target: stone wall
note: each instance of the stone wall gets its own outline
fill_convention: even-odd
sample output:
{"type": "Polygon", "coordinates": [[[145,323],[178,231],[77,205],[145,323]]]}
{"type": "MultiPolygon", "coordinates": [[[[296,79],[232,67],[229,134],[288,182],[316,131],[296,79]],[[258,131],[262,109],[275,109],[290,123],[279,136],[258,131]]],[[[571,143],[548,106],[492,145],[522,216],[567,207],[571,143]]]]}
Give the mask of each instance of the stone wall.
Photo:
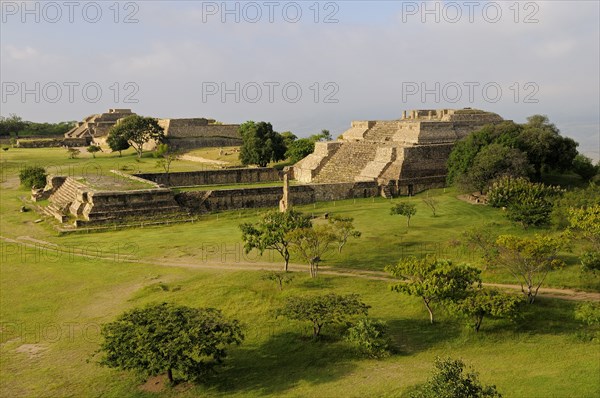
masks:
{"type": "Polygon", "coordinates": [[[51,138],[29,139],[31,138],[17,140],[17,146],[21,148],[40,148],[61,147],[65,146],[70,147],[80,147],[89,145],[89,139],[85,138],[64,138],[51,138]]]}
{"type": "Polygon", "coordinates": [[[177,187],[188,186],[211,185],[248,184],[256,183],[277,181],[281,180],[280,172],[273,168],[239,168],[237,169],[207,170],[201,171],[165,173],[157,173],[135,174],[135,176],[165,186],[177,187]]]}
{"type": "MultiPolygon", "coordinates": [[[[283,194],[283,187],[265,187],[259,188],[233,189],[183,192],[176,194],[175,199],[181,206],[193,212],[206,212],[253,208],[259,208],[278,207],[283,194]]],[[[373,197],[379,195],[379,188],[376,182],[358,182],[356,183],[299,185],[289,187],[289,199],[291,206],[308,204],[323,201],[331,201],[358,198],[373,197]]]]}

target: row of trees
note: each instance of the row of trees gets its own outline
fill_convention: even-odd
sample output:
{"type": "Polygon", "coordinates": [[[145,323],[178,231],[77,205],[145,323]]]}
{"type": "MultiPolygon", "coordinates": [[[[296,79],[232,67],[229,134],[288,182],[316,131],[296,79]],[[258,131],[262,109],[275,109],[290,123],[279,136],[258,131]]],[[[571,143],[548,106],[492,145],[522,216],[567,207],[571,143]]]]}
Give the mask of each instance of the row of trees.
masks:
{"type": "Polygon", "coordinates": [[[21,117],[15,114],[10,114],[8,117],[0,116],[0,136],[10,136],[15,138],[29,136],[39,136],[43,135],[54,136],[63,135],[75,126],[76,122],[72,121],[55,123],[40,123],[23,120],[21,117]]]}
{"type": "Polygon", "coordinates": [[[309,267],[311,277],[316,277],[318,273],[318,267],[325,254],[335,247],[340,254],[349,238],[358,238],[362,234],[354,227],[352,218],[333,216],[329,217],[326,223],[314,224],[309,216],[294,210],[284,212],[269,212],[257,223],[244,223],[240,225],[246,253],[254,249],[258,250],[261,255],[267,250],[273,250],[280,254],[284,261],[283,271],[288,271],[289,261],[292,252],[296,253],[309,267]]]}

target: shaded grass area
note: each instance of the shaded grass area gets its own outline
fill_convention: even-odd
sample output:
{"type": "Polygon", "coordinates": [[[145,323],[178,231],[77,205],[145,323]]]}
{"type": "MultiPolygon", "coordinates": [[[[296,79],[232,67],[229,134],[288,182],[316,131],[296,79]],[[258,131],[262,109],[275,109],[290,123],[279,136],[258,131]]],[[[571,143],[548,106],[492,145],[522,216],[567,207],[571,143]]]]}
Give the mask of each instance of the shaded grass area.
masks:
{"type": "Polygon", "coordinates": [[[242,345],[232,348],[224,364],[200,386],[185,384],[163,391],[160,396],[175,397],[343,396],[354,397],[399,396],[428,377],[435,355],[460,357],[479,371],[482,382],[496,384],[504,396],[592,397],[600,392],[600,382],[596,376],[600,370],[598,342],[585,342],[576,337],[582,327],[573,317],[574,303],[542,299],[528,310],[525,317],[515,325],[505,321],[485,320],[479,335],[466,329],[461,322],[436,308],[439,324],[429,325],[426,312],[420,300],[389,291],[386,282],[342,277],[322,277],[316,282],[301,274],[281,293],[272,282],[261,280],[259,273],[178,269],[76,258],[58,263],[11,260],[2,263],[2,365],[0,378],[2,396],[86,396],[90,395],[148,397],[156,395],[143,392],[136,387],[144,380],[134,374],[98,367],[94,353],[99,343],[98,325],[111,320],[124,310],[153,302],[168,301],[186,305],[219,307],[227,315],[242,320],[247,340],[242,345]],[[322,341],[312,341],[308,324],[274,318],[273,311],[290,295],[320,294],[324,291],[340,293],[357,292],[371,306],[370,315],[388,322],[395,352],[390,358],[380,361],[360,359],[343,339],[335,337],[337,330],[326,325],[322,341]],[[25,344],[32,344],[43,348],[34,356],[16,351],[25,344]]]}

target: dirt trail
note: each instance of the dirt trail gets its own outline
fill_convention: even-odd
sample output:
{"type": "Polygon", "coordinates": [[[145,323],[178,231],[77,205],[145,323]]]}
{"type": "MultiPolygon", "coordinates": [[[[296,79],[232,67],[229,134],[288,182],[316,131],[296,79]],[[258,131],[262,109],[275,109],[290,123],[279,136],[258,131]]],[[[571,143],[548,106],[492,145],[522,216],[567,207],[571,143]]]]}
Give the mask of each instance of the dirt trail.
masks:
{"type": "MultiPolygon", "coordinates": [[[[161,266],[209,270],[248,271],[281,270],[281,264],[264,262],[248,262],[242,261],[233,263],[204,261],[197,261],[193,262],[143,259],[119,258],[119,262],[128,263],[147,264],[161,266]]],[[[575,301],[600,301],[600,292],[589,292],[570,289],[546,288],[539,288],[538,297],[544,297],[575,301]]],[[[318,269],[320,274],[338,276],[355,277],[374,280],[398,281],[382,271],[373,271],[322,266],[318,269]]],[[[37,240],[27,237],[19,237],[15,239],[0,236],[0,240],[10,243],[18,244],[28,247],[39,247],[40,242],[45,245],[45,250],[57,252],[67,252],[68,248],[63,248],[53,243],[37,240]],[[33,243],[31,241],[37,242],[37,246],[33,243]]],[[[505,289],[521,291],[521,286],[512,284],[483,283],[487,286],[505,289]]],[[[100,259],[111,261],[115,261],[114,256],[95,256],[71,252],[70,254],[78,257],[100,259]]],[[[295,264],[289,263],[289,270],[293,272],[307,272],[307,266],[302,264],[295,264]]]]}
{"type": "Polygon", "coordinates": [[[229,165],[230,163],[225,161],[215,160],[193,155],[181,155],[178,159],[185,160],[195,162],[211,164],[220,165],[229,165]]]}

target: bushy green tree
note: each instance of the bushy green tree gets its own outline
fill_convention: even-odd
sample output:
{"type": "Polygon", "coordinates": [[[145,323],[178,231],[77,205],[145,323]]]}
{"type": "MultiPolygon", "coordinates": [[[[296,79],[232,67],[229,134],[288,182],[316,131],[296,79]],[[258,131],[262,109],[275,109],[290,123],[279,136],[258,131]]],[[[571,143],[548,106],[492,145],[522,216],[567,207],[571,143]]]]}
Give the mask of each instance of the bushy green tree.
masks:
{"type": "Polygon", "coordinates": [[[390,355],[390,340],[387,335],[388,330],[387,326],[383,321],[377,320],[372,320],[368,318],[361,318],[353,326],[348,329],[347,334],[347,340],[358,348],[362,355],[372,358],[383,358],[390,355]]]}
{"type": "Polygon", "coordinates": [[[13,135],[18,137],[20,132],[26,128],[29,122],[24,121],[21,117],[15,114],[10,114],[8,117],[0,116],[0,136],[9,136],[13,135]]]}
{"type": "Polygon", "coordinates": [[[417,210],[415,205],[411,203],[402,202],[395,205],[391,208],[390,213],[392,215],[400,215],[406,217],[407,221],[407,227],[410,227],[410,219],[416,214],[417,210]]]}
{"type": "Polygon", "coordinates": [[[578,144],[572,139],[568,137],[562,137],[559,130],[554,124],[550,123],[548,117],[544,115],[531,115],[527,120],[519,137],[519,146],[527,155],[530,163],[534,168],[534,173],[537,180],[541,179],[541,174],[544,169],[563,172],[571,169],[573,161],[577,154],[577,149],[578,144]]]}
{"type": "Polygon", "coordinates": [[[290,255],[290,250],[291,238],[288,234],[294,230],[304,228],[310,228],[312,224],[308,216],[300,212],[293,210],[285,212],[268,212],[258,223],[244,223],[239,226],[242,232],[242,237],[246,253],[248,253],[253,249],[257,249],[261,255],[267,250],[275,250],[284,258],[284,271],[288,270],[290,255]]]}
{"type": "Polygon", "coordinates": [[[448,164],[448,173],[447,182],[451,185],[457,182],[461,177],[466,175],[471,168],[477,155],[482,149],[491,144],[496,143],[511,148],[518,148],[518,137],[522,130],[522,126],[510,121],[506,121],[501,123],[492,125],[486,125],[479,130],[470,134],[466,137],[456,143],[449,157],[448,164]]]}
{"type": "Polygon", "coordinates": [[[554,199],[554,204],[551,216],[552,222],[557,229],[564,229],[569,227],[569,210],[573,208],[586,208],[595,205],[600,205],[600,185],[592,182],[587,186],[588,187],[565,191],[563,195],[554,199]]]}
{"type": "Polygon", "coordinates": [[[86,148],[87,152],[92,154],[93,156],[93,158],[95,158],[95,154],[100,151],[101,151],[100,147],[99,147],[95,145],[91,145],[86,148]]]}
{"type": "MultiPolygon", "coordinates": [[[[143,151],[143,145],[153,140],[160,143],[164,140],[164,129],[158,123],[157,119],[150,117],[145,117],[137,115],[132,115],[119,120],[109,131],[109,135],[108,140],[111,141],[111,135],[121,136],[121,139],[126,139],[131,146],[135,149],[139,158],[141,158],[143,151]]],[[[112,138],[116,141],[120,139],[112,138]]]]}
{"type": "Polygon", "coordinates": [[[119,152],[119,157],[122,157],[122,150],[127,150],[130,146],[129,142],[127,138],[124,134],[119,134],[109,133],[107,140],[108,145],[113,152],[119,152]]]}
{"type": "Polygon", "coordinates": [[[184,379],[198,381],[216,364],[220,364],[227,354],[226,347],[232,344],[240,344],[244,337],[238,321],[227,319],[219,310],[211,308],[194,308],[166,303],[159,303],[128,311],[119,316],[115,321],[102,325],[101,334],[104,340],[101,344],[100,351],[104,354],[100,363],[108,367],[140,371],[149,375],[155,375],[166,371],[170,382],[174,381],[174,372],[184,379]]]}
{"type": "Polygon", "coordinates": [[[461,360],[455,360],[450,358],[442,359],[438,357],[435,361],[435,369],[431,378],[423,385],[418,387],[416,391],[410,393],[409,398],[501,398],[502,396],[497,390],[495,385],[485,386],[479,381],[477,373],[471,372],[465,372],[465,363],[461,360]]]}
{"type": "Polygon", "coordinates": [[[450,260],[438,259],[433,256],[428,256],[420,259],[413,257],[403,258],[396,266],[387,266],[386,271],[402,281],[391,286],[391,290],[400,293],[416,296],[421,298],[429,314],[430,322],[435,323],[432,304],[457,301],[465,298],[475,287],[481,285],[480,273],[479,269],[465,265],[454,265],[450,260]]]}
{"type": "Polygon", "coordinates": [[[503,293],[495,289],[483,288],[474,290],[463,299],[455,303],[454,309],[460,314],[466,316],[469,321],[469,325],[473,327],[476,332],[479,332],[484,317],[493,318],[514,319],[519,313],[524,298],[509,294],[503,293]]]}
{"type": "Polygon", "coordinates": [[[296,163],[314,152],[315,145],[314,141],[308,138],[301,138],[289,144],[286,151],[285,156],[287,158],[293,163],[296,163]]]}
{"type": "Polygon", "coordinates": [[[541,183],[533,183],[524,178],[518,178],[504,177],[494,182],[488,193],[488,203],[494,207],[506,207],[507,211],[506,215],[511,220],[519,223],[525,228],[532,226],[541,226],[549,223],[551,219],[551,215],[553,208],[553,200],[565,192],[558,187],[554,186],[547,186],[541,183]]]}
{"type": "Polygon", "coordinates": [[[45,187],[47,174],[44,168],[39,166],[26,166],[20,170],[19,175],[20,182],[22,186],[29,189],[34,188],[41,188],[45,187]]]}
{"type": "Polygon", "coordinates": [[[294,320],[311,322],[313,331],[313,338],[317,338],[320,336],[323,326],[330,324],[342,324],[355,315],[367,315],[369,306],[362,302],[359,295],[355,294],[341,295],[331,293],[324,295],[305,297],[296,296],[288,297],[283,307],[277,311],[277,316],[282,316],[294,320]]]}
{"type": "Polygon", "coordinates": [[[472,165],[469,169],[459,180],[459,185],[466,191],[476,190],[483,194],[492,182],[499,177],[507,176],[516,177],[525,177],[529,175],[531,168],[528,162],[526,155],[518,149],[494,143],[486,146],[479,151],[475,157],[472,165]]]}
{"type": "Polygon", "coordinates": [[[283,137],[278,133],[273,130],[271,123],[262,122],[256,123],[253,121],[247,121],[240,126],[239,131],[243,141],[240,151],[240,161],[245,165],[257,165],[260,167],[266,167],[269,162],[276,162],[285,158],[286,147],[283,137]]]}

